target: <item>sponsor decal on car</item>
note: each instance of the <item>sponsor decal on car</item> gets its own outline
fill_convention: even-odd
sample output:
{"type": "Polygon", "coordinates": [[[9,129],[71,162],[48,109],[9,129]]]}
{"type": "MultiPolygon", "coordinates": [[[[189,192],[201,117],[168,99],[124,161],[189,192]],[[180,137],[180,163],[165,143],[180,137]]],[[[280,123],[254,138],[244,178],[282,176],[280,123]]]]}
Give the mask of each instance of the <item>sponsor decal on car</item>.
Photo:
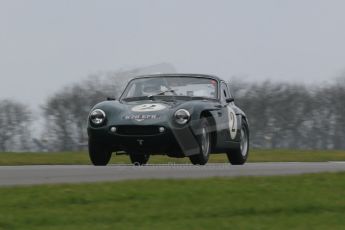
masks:
{"type": "Polygon", "coordinates": [[[160,116],[156,114],[133,114],[131,115],[125,115],[123,118],[123,119],[128,120],[133,120],[140,121],[154,119],[158,119],[160,116]]]}

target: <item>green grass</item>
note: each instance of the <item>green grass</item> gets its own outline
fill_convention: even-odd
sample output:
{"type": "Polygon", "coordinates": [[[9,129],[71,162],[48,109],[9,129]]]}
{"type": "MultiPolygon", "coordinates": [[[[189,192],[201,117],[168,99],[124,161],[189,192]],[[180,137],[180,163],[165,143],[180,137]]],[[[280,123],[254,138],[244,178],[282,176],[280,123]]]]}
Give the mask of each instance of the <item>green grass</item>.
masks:
{"type": "MultiPolygon", "coordinates": [[[[261,150],[255,149],[250,151],[249,162],[308,162],[338,161],[345,161],[345,151],[298,150],[261,150]]],[[[60,153],[0,153],[0,165],[21,165],[50,164],[91,164],[87,152],[62,152],[60,153]]],[[[189,158],[170,158],[166,156],[151,156],[149,163],[189,163],[189,158]]],[[[228,162],[225,154],[217,154],[213,156],[212,154],[209,162],[220,163],[228,162]]],[[[118,163],[129,163],[128,156],[123,155],[119,156],[114,155],[112,158],[111,163],[115,164],[118,163]]]]}
{"type": "Polygon", "coordinates": [[[0,188],[1,203],[0,208],[0,229],[138,229],[275,229],[344,229],[345,223],[345,172],[336,174],[321,174],[292,176],[270,177],[216,178],[194,180],[146,180],[109,183],[80,184],[76,185],[44,185],[37,186],[0,188]]]}

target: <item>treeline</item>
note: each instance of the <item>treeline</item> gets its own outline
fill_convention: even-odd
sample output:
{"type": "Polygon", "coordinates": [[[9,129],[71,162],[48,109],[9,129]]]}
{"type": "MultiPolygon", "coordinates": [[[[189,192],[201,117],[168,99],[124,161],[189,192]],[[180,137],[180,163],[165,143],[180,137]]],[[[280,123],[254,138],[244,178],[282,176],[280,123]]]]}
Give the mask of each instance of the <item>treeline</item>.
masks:
{"type": "MultiPolygon", "coordinates": [[[[332,84],[326,84],[317,86],[272,82],[268,81],[255,83],[246,82],[237,79],[230,81],[236,102],[248,115],[251,133],[251,146],[255,148],[287,148],[310,149],[345,149],[345,78],[338,80],[332,84]]],[[[39,119],[43,120],[44,125],[40,131],[40,135],[33,135],[33,127],[38,117],[24,104],[10,100],[0,100],[0,151],[72,151],[83,150],[87,148],[86,120],[91,107],[98,102],[102,101],[108,96],[118,97],[130,76],[136,75],[137,71],[126,71],[128,72],[110,73],[105,77],[93,76],[79,83],[63,88],[48,98],[42,107],[39,119]]]]}
{"type": "Polygon", "coordinates": [[[345,149],[345,78],[336,80],[333,84],[327,84],[316,86],[308,86],[296,84],[279,83],[275,83],[268,81],[260,83],[249,83],[233,82],[235,94],[237,98],[237,104],[248,114],[251,133],[251,141],[252,147],[263,148],[287,148],[310,149],[345,149]]]}

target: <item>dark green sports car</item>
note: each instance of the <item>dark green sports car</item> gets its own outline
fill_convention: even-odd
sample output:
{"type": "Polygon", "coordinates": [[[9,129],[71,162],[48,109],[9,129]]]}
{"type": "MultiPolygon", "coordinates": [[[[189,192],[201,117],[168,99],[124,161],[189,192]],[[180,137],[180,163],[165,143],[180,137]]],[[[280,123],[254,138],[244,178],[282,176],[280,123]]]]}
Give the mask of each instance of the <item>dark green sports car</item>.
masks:
{"type": "Polygon", "coordinates": [[[128,154],[133,164],[142,166],[148,162],[150,155],[163,154],[172,157],[188,157],[193,164],[200,165],[206,164],[210,154],[226,153],[231,164],[240,165],[246,162],[249,149],[249,130],[247,118],[244,112],[236,106],[228,86],[222,79],[214,76],[198,74],[156,74],[136,77],[129,82],[121,96],[118,100],[108,100],[95,105],[91,111],[88,120],[89,154],[91,161],[94,165],[107,165],[114,152],[128,154]]]}

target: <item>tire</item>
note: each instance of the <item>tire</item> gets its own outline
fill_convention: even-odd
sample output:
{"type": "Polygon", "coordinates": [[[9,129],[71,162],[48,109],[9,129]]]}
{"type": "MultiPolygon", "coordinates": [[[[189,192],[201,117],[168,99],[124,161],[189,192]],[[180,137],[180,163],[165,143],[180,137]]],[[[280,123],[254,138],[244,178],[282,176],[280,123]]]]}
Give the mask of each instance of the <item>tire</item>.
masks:
{"type": "Polygon", "coordinates": [[[248,157],[249,153],[249,130],[248,125],[245,119],[242,118],[241,134],[241,138],[240,147],[237,149],[229,150],[231,151],[227,152],[227,156],[229,161],[232,165],[243,165],[246,161],[248,157]]]}
{"type": "Polygon", "coordinates": [[[139,166],[147,164],[148,160],[149,160],[150,156],[149,154],[130,154],[129,156],[132,164],[136,165],[134,166],[139,166]]]}
{"type": "Polygon", "coordinates": [[[200,128],[201,134],[197,136],[197,140],[200,147],[200,153],[196,155],[193,155],[189,157],[190,160],[193,165],[205,165],[208,161],[211,150],[211,135],[210,130],[209,123],[205,117],[203,117],[202,119],[201,117],[200,128]]]}
{"type": "Polygon", "coordinates": [[[105,147],[104,144],[99,143],[89,139],[89,145],[88,143],[89,151],[89,156],[91,161],[93,165],[98,166],[104,166],[108,164],[111,158],[112,152],[105,147]]]}

